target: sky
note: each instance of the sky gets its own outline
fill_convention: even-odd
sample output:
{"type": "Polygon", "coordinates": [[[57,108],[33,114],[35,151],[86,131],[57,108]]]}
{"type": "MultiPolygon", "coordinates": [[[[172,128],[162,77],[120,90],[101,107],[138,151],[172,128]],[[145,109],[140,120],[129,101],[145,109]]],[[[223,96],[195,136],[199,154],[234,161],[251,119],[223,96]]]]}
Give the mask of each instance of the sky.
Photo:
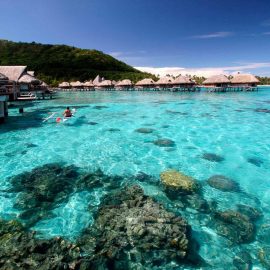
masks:
{"type": "Polygon", "coordinates": [[[263,76],[270,76],[270,0],[112,0],[1,0],[1,9],[0,24],[0,39],[29,42],[33,41],[48,44],[65,44],[88,49],[97,49],[109,54],[137,68],[160,75],[171,74],[191,74],[209,76],[213,74],[228,73],[232,74],[237,72],[250,73],[263,76]]]}

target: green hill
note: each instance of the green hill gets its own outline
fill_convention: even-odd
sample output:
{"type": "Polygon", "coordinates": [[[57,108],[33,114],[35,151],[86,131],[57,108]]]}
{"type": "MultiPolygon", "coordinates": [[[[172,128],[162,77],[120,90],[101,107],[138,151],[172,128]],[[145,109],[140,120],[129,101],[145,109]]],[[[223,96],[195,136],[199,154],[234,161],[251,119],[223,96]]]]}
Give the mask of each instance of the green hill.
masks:
{"type": "Polygon", "coordinates": [[[34,70],[36,75],[39,79],[43,80],[52,85],[56,85],[60,82],[65,81],[78,80],[83,81],[92,79],[98,75],[112,80],[129,79],[135,82],[146,77],[155,77],[152,75],[141,72],[126,64],[100,51],[94,50],[81,49],[64,45],[46,45],[33,42],[32,43],[14,42],[4,40],[0,40],[0,65],[27,65],[29,70],[34,70]]]}

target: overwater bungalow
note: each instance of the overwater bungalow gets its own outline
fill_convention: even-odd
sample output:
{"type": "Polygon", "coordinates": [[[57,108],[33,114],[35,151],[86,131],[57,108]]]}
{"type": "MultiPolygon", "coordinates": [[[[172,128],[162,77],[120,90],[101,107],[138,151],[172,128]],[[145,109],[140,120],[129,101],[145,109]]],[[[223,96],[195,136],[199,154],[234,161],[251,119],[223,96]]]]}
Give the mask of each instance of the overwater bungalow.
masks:
{"type": "Polygon", "coordinates": [[[8,89],[8,95],[10,100],[16,100],[20,93],[20,85],[19,80],[23,75],[27,73],[27,67],[25,66],[0,66],[0,73],[6,77],[8,78],[8,84],[6,84],[6,88],[8,89]]]}
{"type": "Polygon", "coordinates": [[[69,82],[63,82],[59,84],[58,87],[62,89],[70,89],[70,87],[71,87],[69,82]]]}
{"type": "Polygon", "coordinates": [[[35,76],[35,71],[27,71],[28,74],[32,76],[35,76]]]}
{"type": "Polygon", "coordinates": [[[237,88],[243,88],[243,90],[256,90],[259,83],[259,81],[254,75],[250,74],[236,74],[231,80],[232,87],[237,88]]]}
{"type": "Polygon", "coordinates": [[[76,90],[80,89],[83,89],[84,85],[82,82],[78,81],[74,82],[71,82],[70,85],[72,89],[78,89],[76,90]]]}
{"type": "Polygon", "coordinates": [[[165,77],[160,78],[156,83],[155,81],[155,86],[160,89],[167,89],[172,87],[173,80],[174,79],[168,76],[167,76],[165,77]]]}
{"type": "Polygon", "coordinates": [[[114,85],[112,81],[110,80],[104,80],[98,84],[96,88],[99,90],[107,90],[112,91],[110,90],[115,90],[114,87],[114,85]]]}
{"type": "Polygon", "coordinates": [[[92,81],[90,80],[91,81],[86,81],[83,85],[83,89],[89,91],[94,91],[95,89],[94,90],[94,85],[92,81]]]}
{"type": "Polygon", "coordinates": [[[115,86],[116,90],[132,90],[133,88],[133,83],[130,81],[132,80],[126,79],[118,82],[117,82],[115,86]]]}
{"type": "Polygon", "coordinates": [[[203,86],[204,85],[207,87],[226,87],[230,86],[230,81],[225,75],[221,74],[219,75],[215,75],[208,78],[203,82],[203,86]]]}
{"type": "Polygon", "coordinates": [[[46,87],[42,86],[42,81],[38,80],[34,75],[34,71],[27,71],[27,66],[0,66],[0,73],[4,75],[8,78],[10,83],[7,86],[7,87],[9,91],[9,98],[10,100],[14,100],[19,99],[20,96],[29,94],[33,95],[32,91],[35,91],[36,96],[38,94],[44,95],[47,90],[48,92],[48,87],[46,87]]]}
{"type": "Polygon", "coordinates": [[[27,72],[28,73],[25,73],[20,77],[18,81],[20,86],[20,92],[23,92],[28,91],[26,92],[33,91],[37,91],[41,90],[40,85],[41,87],[42,82],[33,76],[31,75],[27,72]]]}
{"type": "Polygon", "coordinates": [[[224,75],[222,74],[218,75],[215,75],[208,78],[203,82],[203,84],[207,89],[208,87],[208,91],[213,92],[223,92],[227,90],[230,86],[231,84],[230,80],[224,75]]]}
{"type": "Polygon", "coordinates": [[[135,85],[135,87],[139,90],[147,89],[151,89],[155,88],[155,82],[154,80],[150,78],[145,78],[147,79],[144,79],[140,81],[138,81],[135,85]]]}
{"type": "Polygon", "coordinates": [[[9,98],[9,89],[8,91],[9,80],[6,76],[0,73],[0,123],[4,122],[5,117],[8,115],[8,109],[7,102],[9,98]]]}
{"type": "Polygon", "coordinates": [[[93,81],[94,86],[98,86],[100,82],[101,84],[102,81],[102,77],[101,79],[100,75],[97,75],[95,79],[93,81]]]}
{"type": "Polygon", "coordinates": [[[196,83],[190,78],[186,76],[182,76],[180,75],[172,82],[173,90],[174,91],[194,91],[196,90],[195,85],[196,83]]]}
{"type": "Polygon", "coordinates": [[[41,87],[46,88],[48,89],[49,85],[47,83],[43,82],[41,83],[41,87]]]}

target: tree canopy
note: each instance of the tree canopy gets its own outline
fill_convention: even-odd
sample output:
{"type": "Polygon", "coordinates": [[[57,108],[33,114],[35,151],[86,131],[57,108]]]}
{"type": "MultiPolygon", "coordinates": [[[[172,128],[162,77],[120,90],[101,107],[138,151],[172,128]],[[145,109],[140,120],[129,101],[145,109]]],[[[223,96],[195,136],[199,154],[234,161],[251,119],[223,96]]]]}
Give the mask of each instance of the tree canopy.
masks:
{"type": "Polygon", "coordinates": [[[150,74],[144,73],[120,61],[109,55],[97,50],[93,50],[81,49],[65,45],[46,45],[33,42],[32,43],[14,42],[4,40],[0,40],[0,65],[24,65],[28,66],[28,70],[34,70],[36,77],[52,85],[57,85],[59,82],[76,80],[83,81],[91,79],[99,75],[107,79],[114,80],[130,79],[135,82],[146,77],[154,78],[154,76],[150,74]]]}

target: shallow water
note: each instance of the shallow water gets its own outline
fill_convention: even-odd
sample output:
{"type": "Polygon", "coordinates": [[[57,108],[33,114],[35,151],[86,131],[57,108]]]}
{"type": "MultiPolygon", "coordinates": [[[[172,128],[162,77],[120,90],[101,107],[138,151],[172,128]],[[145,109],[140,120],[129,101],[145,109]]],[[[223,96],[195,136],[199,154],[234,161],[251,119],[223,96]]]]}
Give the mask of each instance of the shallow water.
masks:
{"type": "MultiPolygon", "coordinates": [[[[0,216],[9,219],[18,217],[19,211],[13,207],[17,194],[8,195],[3,191],[9,187],[9,177],[49,163],[58,162],[75,165],[85,171],[93,171],[99,168],[107,175],[133,176],[141,172],[154,176],[156,181],[139,183],[143,187],[146,194],[155,197],[166,204],[171,202],[155,182],[159,180],[159,174],[166,169],[175,169],[203,182],[213,175],[224,175],[237,181],[241,188],[241,193],[222,192],[204,184],[204,197],[209,200],[217,200],[219,210],[234,209],[239,202],[262,209],[264,216],[257,227],[270,225],[270,143],[269,139],[270,125],[270,89],[265,89],[251,93],[177,93],[137,92],[97,92],[59,93],[56,99],[23,104],[25,113],[20,115],[17,107],[10,108],[10,115],[5,124],[0,126],[0,182],[1,186],[0,197],[0,216]],[[75,116],[64,123],[56,123],[56,119],[68,105],[77,110],[75,116]],[[169,139],[175,143],[170,147],[161,147],[153,143],[160,139],[169,139]],[[44,123],[41,121],[53,112],[57,113],[53,118],[44,123]],[[135,131],[140,128],[152,129],[148,134],[135,131]],[[212,155],[206,155],[209,159],[203,158],[206,154],[218,155],[219,159],[211,159],[212,155]]],[[[91,191],[82,191],[71,195],[68,201],[52,211],[54,215],[50,218],[39,221],[34,227],[40,237],[50,237],[59,235],[72,239],[76,238],[84,228],[93,222],[93,216],[89,210],[89,205],[98,206],[105,192],[102,188],[91,191]]],[[[174,211],[184,215],[193,228],[195,234],[201,245],[200,253],[203,258],[216,269],[224,269],[220,262],[231,266],[234,253],[243,248],[251,253],[256,263],[252,269],[264,269],[257,259],[258,249],[270,246],[270,231],[263,241],[257,240],[251,244],[240,247],[229,247],[226,239],[217,235],[215,231],[207,225],[209,221],[205,216],[194,215],[192,208],[182,212],[175,207],[174,211]]]]}

